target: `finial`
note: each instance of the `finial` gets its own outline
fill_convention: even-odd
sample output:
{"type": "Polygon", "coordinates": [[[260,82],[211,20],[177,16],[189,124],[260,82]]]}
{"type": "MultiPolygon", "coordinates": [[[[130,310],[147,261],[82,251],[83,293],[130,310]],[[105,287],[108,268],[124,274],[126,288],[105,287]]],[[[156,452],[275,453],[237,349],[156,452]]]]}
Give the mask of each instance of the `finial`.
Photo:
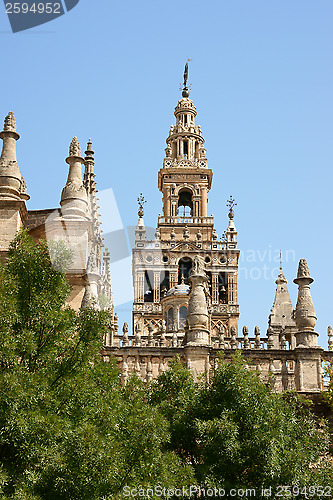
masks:
{"type": "Polygon", "coordinates": [[[87,151],[86,149],[85,154],[88,158],[89,159],[94,155],[94,151],[93,151],[91,139],[89,139],[87,145],[87,151]]]}
{"type": "Polygon", "coordinates": [[[69,149],[69,156],[72,156],[81,157],[81,150],[79,142],[76,136],[74,136],[71,142],[69,149]]]}
{"type": "Polygon", "coordinates": [[[297,276],[297,278],[293,281],[298,284],[296,280],[302,279],[305,278],[309,280],[309,284],[313,282],[314,280],[311,278],[308,265],[306,259],[300,259],[299,264],[297,276]]]}
{"type": "Polygon", "coordinates": [[[11,110],[5,118],[4,123],[4,131],[7,131],[16,132],[16,122],[14,114],[11,110]]]}
{"type": "Polygon", "coordinates": [[[282,251],[280,248],[280,269],[282,272],[282,251]]]}
{"type": "Polygon", "coordinates": [[[189,97],[189,91],[187,87],[188,73],[188,60],[185,65],[184,74],[184,81],[183,86],[182,97],[187,98],[189,97]]]}
{"type": "Polygon", "coordinates": [[[144,214],[144,205],[146,202],[142,193],[140,193],[139,197],[137,199],[139,207],[138,214],[139,217],[142,218],[144,214]]]}
{"type": "Polygon", "coordinates": [[[280,262],[280,271],[276,281],[274,282],[278,285],[279,284],[287,284],[287,281],[283,273],[282,266],[282,262],[280,262]]]}
{"type": "Polygon", "coordinates": [[[233,208],[238,205],[237,204],[232,196],[230,194],[229,200],[228,198],[226,206],[229,208],[228,218],[232,220],[234,217],[234,213],[233,208]]]}

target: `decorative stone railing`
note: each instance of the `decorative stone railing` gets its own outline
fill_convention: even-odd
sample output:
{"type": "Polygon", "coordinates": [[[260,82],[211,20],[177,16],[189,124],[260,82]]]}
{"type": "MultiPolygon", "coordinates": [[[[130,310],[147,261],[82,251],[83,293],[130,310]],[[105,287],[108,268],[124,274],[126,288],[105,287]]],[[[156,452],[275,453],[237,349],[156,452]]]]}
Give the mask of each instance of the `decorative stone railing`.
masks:
{"type": "Polygon", "coordinates": [[[125,384],[131,374],[135,374],[144,381],[149,382],[158,377],[160,373],[168,369],[168,364],[177,355],[186,366],[194,368],[197,379],[203,375],[207,381],[216,368],[219,362],[219,353],[223,352],[223,359],[227,361],[231,360],[236,351],[240,350],[245,362],[245,366],[252,370],[256,370],[263,381],[277,392],[289,389],[295,389],[299,392],[318,392],[324,389],[323,363],[333,361],[333,330],[329,329],[328,334],[329,349],[325,352],[320,346],[308,347],[300,346],[292,350],[286,341],[284,330],[278,337],[276,332],[268,331],[267,337],[260,337],[260,329],[255,327],[255,337],[249,337],[247,328],[243,327],[243,337],[238,337],[235,327],[231,327],[229,331],[222,331],[217,335],[211,335],[209,345],[188,346],[184,344],[185,332],[164,332],[150,330],[148,335],[128,335],[128,329],[123,328],[124,335],[115,334],[107,336],[107,344],[102,351],[103,360],[107,361],[112,357],[116,357],[121,373],[122,383],[125,384]],[[275,342],[280,337],[278,349],[275,342]]]}
{"type": "Polygon", "coordinates": [[[177,224],[181,223],[190,224],[213,224],[214,222],[214,218],[212,217],[183,217],[179,216],[173,217],[169,217],[159,216],[158,219],[158,223],[161,224],[165,223],[166,224],[177,224]]]}
{"type": "MultiPolygon", "coordinates": [[[[157,250],[169,249],[176,245],[179,242],[174,242],[173,240],[167,241],[161,241],[158,239],[156,240],[136,240],[136,248],[139,249],[159,249],[157,250]]],[[[236,245],[228,243],[221,241],[199,241],[194,241],[196,242],[191,241],[191,243],[197,245],[198,249],[202,250],[202,249],[206,250],[215,249],[213,250],[224,251],[230,249],[236,248],[236,245]]],[[[225,264],[228,265],[227,261],[225,264]]]]}

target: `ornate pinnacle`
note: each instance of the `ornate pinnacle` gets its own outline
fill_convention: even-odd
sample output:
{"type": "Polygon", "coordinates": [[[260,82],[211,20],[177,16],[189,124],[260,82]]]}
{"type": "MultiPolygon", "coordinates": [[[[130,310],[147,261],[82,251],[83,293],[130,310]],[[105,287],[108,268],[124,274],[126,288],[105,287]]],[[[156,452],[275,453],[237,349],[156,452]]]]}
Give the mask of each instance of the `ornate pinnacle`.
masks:
{"type": "Polygon", "coordinates": [[[229,208],[229,212],[228,215],[229,219],[233,219],[234,217],[234,213],[233,208],[238,205],[237,204],[232,196],[230,195],[229,199],[227,200],[227,204],[225,205],[229,208]]]}
{"type": "Polygon", "coordinates": [[[74,136],[71,142],[69,149],[69,156],[72,156],[81,157],[81,150],[79,142],[76,136],[74,136]]]}
{"type": "Polygon", "coordinates": [[[317,320],[313,303],[310,291],[310,284],[314,281],[310,275],[310,274],[306,259],[300,259],[297,276],[293,281],[299,286],[297,304],[294,313],[294,318],[299,331],[306,330],[313,331],[317,320]]]}
{"type": "Polygon", "coordinates": [[[16,122],[15,117],[13,112],[11,110],[5,118],[4,123],[4,131],[16,132],[16,122]]]}
{"type": "Polygon", "coordinates": [[[142,193],[141,192],[137,200],[138,202],[139,207],[138,214],[139,217],[142,218],[144,214],[144,205],[146,202],[142,193]]]}
{"type": "Polygon", "coordinates": [[[86,157],[85,160],[94,160],[93,155],[94,155],[94,151],[93,151],[91,139],[89,139],[87,145],[87,150],[85,152],[86,157]]]}

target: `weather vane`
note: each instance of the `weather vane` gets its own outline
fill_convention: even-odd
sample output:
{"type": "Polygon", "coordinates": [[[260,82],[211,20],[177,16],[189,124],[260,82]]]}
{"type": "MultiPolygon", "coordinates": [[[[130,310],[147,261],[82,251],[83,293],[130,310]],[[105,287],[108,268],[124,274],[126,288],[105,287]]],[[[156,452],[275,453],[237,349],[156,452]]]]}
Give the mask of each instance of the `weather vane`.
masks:
{"type": "MultiPolygon", "coordinates": [[[[185,65],[184,74],[184,80],[180,87],[180,90],[182,90],[182,97],[189,97],[189,88],[187,87],[188,75],[188,62],[193,60],[187,58],[187,61],[185,65]]],[[[191,85],[188,86],[191,88],[191,85]]]]}
{"type": "Polygon", "coordinates": [[[229,199],[227,200],[227,204],[225,205],[229,208],[229,212],[228,215],[230,219],[233,219],[234,215],[234,213],[233,208],[238,205],[237,204],[232,196],[230,195],[229,199]]]}
{"type": "Polygon", "coordinates": [[[143,217],[144,213],[144,205],[146,202],[142,193],[140,193],[139,197],[137,199],[139,207],[138,213],[139,217],[143,217]]]}

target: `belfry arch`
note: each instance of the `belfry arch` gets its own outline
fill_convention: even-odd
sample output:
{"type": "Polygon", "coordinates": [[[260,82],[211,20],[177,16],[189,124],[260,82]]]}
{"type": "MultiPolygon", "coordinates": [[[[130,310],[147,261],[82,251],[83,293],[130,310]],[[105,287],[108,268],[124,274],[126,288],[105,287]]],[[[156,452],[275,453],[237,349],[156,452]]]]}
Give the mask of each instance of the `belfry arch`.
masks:
{"type": "Polygon", "coordinates": [[[178,210],[178,216],[192,216],[193,214],[193,196],[192,191],[188,188],[182,188],[178,193],[178,202],[177,206],[178,210]]]}

